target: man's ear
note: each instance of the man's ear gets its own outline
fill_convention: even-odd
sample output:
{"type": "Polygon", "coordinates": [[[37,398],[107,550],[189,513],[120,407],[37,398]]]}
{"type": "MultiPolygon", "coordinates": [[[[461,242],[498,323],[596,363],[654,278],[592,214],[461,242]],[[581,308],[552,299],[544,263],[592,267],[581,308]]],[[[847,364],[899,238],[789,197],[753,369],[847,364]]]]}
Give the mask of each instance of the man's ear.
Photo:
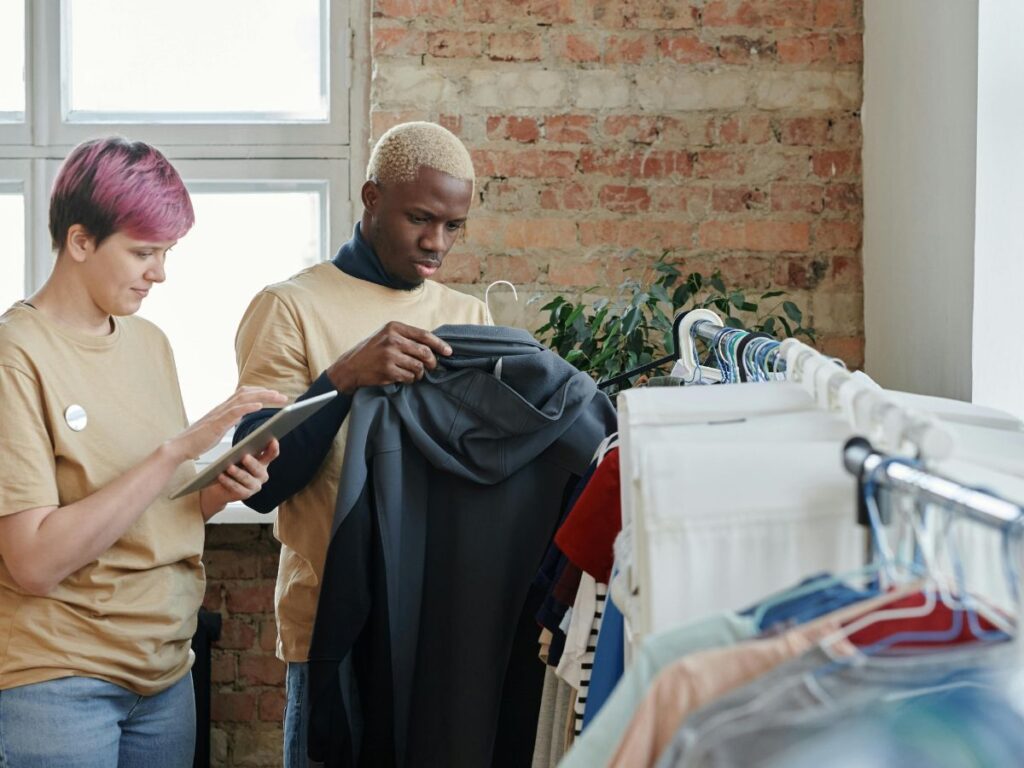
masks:
{"type": "Polygon", "coordinates": [[[68,230],[65,242],[64,252],[68,254],[72,260],[80,263],[85,261],[94,249],[94,238],[82,224],[73,224],[68,230]]]}
{"type": "Polygon", "coordinates": [[[361,199],[365,210],[373,214],[380,205],[381,193],[380,187],[372,180],[368,180],[363,185],[361,191],[361,199]]]}

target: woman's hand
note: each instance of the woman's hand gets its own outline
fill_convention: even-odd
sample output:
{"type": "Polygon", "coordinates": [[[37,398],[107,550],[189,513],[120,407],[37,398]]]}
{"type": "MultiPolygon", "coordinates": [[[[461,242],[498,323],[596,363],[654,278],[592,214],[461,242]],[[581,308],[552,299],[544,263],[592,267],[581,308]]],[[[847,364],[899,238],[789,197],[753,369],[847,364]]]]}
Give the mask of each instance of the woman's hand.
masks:
{"type": "Polygon", "coordinates": [[[204,519],[208,519],[221,510],[230,502],[245,500],[258,492],[269,477],[267,467],[279,454],[279,443],[274,438],[257,456],[245,455],[239,465],[233,465],[218,476],[217,483],[208,486],[200,491],[200,503],[204,519]]]}
{"type": "Polygon", "coordinates": [[[280,393],[270,389],[254,387],[241,387],[229,398],[168,442],[167,446],[178,461],[194,460],[217,444],[228,430],[240,421],[242,417],[268,406],[272,407],[284,405],[287,401],[286,397],[280,393]]]}

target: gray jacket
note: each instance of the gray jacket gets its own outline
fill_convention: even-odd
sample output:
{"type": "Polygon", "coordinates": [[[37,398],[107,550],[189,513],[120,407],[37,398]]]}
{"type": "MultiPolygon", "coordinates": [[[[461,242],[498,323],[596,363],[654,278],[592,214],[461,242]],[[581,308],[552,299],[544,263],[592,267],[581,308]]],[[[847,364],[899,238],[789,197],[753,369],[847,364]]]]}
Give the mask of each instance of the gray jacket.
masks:
{"type": "Polygon", "coordinates": [[[567,487],[584,472],[599,441],[617,427],[614,409],[592,380],[520,330],[500,327],[444,326],[434,332],[453,346],[453,354],[415,385],[360,389],[349,416],[349,433],[310,655],[310,756],[329,765],[412,765],[479,766],[515,764],[507,745],[523,742],[522,720],[535,719],[544,670],[536,659],[537,626],[526,617],[529,588],[559,519],[567,487]],[[518,630],[532,633],[528,661],[514,641],[518,630]]]}

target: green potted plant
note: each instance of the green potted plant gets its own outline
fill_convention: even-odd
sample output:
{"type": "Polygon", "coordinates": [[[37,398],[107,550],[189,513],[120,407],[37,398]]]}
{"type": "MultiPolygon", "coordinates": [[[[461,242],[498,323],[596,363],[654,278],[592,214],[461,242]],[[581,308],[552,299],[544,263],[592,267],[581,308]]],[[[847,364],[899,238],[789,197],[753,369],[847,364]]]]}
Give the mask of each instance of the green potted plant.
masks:
{"type": "MultiPolygon", "coordinates": [[[[604,381],[674,352],[673,319],[681,311],[697,308],[711,309],[719,314],[727,326],[765,333],[776,338],[804,336],[812,345],[816,339],[814,328],[803,325],[804,313],[782,290],[770,290],[751,296],[747,292],[729,287],[718,270],[708,277],[697,272],[685,274],[664,253],[641,278],[629,277],[620,285],[615,298],[597,297],[587,304],[584,298],[600,289],[596,287],[586,288],[575,302],[559,294],[541,308],[548,313],[548,319],[536,332],[539,339],[580,370],[588,373],[598,381],[604,381]]],[[[654,375],[667,373],[670,365],[650,371],[654,375]]],[[[632,386],[625,381],[619,389],[632,386]]]]}

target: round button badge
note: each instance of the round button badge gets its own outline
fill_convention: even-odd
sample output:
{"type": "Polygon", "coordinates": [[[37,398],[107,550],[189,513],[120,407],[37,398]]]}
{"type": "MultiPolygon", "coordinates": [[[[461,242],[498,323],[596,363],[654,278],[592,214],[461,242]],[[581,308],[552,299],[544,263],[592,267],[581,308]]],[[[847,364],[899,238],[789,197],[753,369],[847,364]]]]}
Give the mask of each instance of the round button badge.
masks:
{"type": "Polygon", "coordinates": [[[70,429],[77,432],[81,432],[86,428],[88,421],[87,413],[83,407],[77,404],[72,404],[67,407],[64,413],[64,417],[67,424],[70,429]]]}

